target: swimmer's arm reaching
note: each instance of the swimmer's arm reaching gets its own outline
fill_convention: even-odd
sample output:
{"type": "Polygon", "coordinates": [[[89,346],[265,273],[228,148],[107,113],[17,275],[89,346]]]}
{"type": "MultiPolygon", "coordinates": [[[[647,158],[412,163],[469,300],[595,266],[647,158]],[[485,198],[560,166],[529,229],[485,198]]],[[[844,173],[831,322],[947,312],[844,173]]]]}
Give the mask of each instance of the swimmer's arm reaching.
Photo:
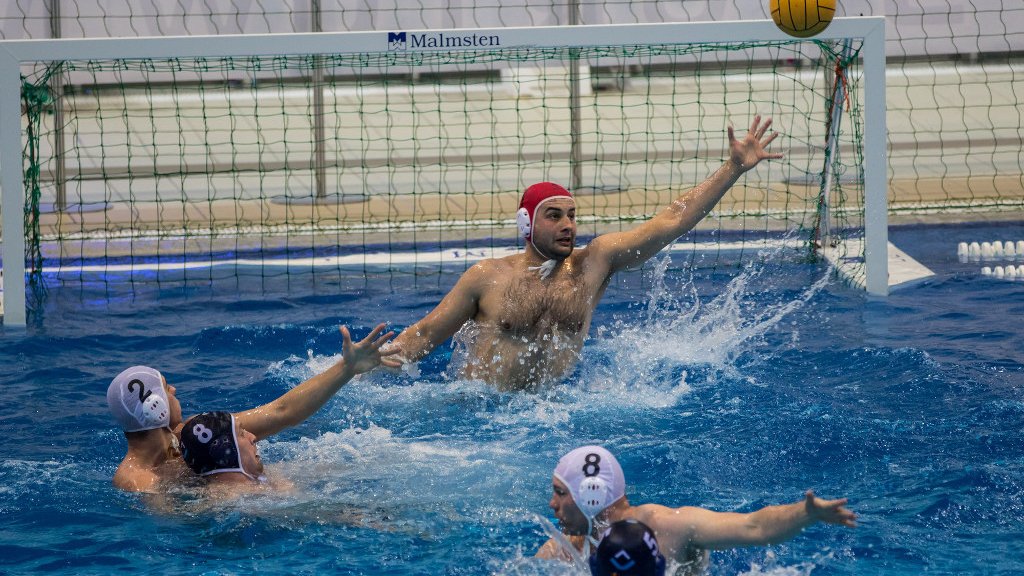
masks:
{"type": "Polygon", "coordinates": [[[307,380],[268,404],[235,414],[237,426],[250,432],[259,440],[301,423],[318,410],[344,385],[356,375],[367,372],[379,365],[398,367],[401,363],[390,357],[399,353],[401,348],[393,347],[386,351],[380,350],[394,332],[382,334],[386,325],[382,323],[375,327],[367,337],[354,344],[346,326],[340,328],[343,338],[343,358],[325,371],[307,380]]]}
{"type": "Polygon", "coordinates": [[[706,549],[721,549],[745,546],[775,544],[791,539],[805,528],[818,522],[841,525],[852,528],[856,526],[856,514],[844,507],[848,499],[826,500],[816,497],[812,491],[807,491],[804,500],[790,504],[765,507],[750,513],[716,512],[700,508],[688,507],[677,509],[662,508],[657,514],[657,535],[659,542],[677,554],[691,547],[706,549]]]}
{"type": "Polygon", "coordinates": [[[608,274],[641,264],[698,224],[711,210],[742,175],[753,168],[764,159],[778,159],[784,156],[780,153],[769,153],[766,149],[779,134],[775,132],[765,135],[772,124],[770,117],[763,122],[758,114],[754,119],[746,135],[741,139],[737,139],[732,126],[728,127],[730,157],[720,168],[705,181],[684,193],[650,220],[629,231],[602,235],[593,240],[588,248],[594,255],[600,255],[609,267],[608,274]]]}
{"type": "Polygon", "coordinates": [[[435,348],[450,338],[468,321],[476,316],[484,282],[494,272],[489,262],[485,261],[471,267],[462,275],[457,283],[434,309],[423,318],[403,331],[389,346],[399,346],[403,352],[397,357],[404,362],[415,362],[430,354],[435,348]]]}

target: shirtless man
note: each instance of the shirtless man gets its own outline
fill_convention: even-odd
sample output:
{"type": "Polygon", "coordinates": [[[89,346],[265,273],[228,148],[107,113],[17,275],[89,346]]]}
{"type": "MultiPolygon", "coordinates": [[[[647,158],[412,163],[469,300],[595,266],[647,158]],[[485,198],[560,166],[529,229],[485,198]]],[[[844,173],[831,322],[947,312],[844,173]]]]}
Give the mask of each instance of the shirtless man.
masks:
{"type": "Polygon", "coordinates": [[[631,505],[625,497],[625,482],[621,467],[611,453],[599,446],[584,446],[570,452],[561,458],[554,472],[550,506],[559,522],[565,539],[575,550],[567,550],[553,537],[540,548],[536,557],[570,561],[579,554],[586,560],[601,528],[622,520],[636,520],[651,528],[664,558],[678,562],[682,574],[702,574],[708,563],[710,550],[779,543],[794,537],[807,527],[818,522],[855,527],[856,515],[845,507],[846,499],[824,500],[807,491],[804,500],[790,504],[765,507],[750,513],[723,513],[695,507],[672,508],[657,504],[631,505]]]}
{"type": "Polygon", "coordinates": [[[744,138],[737,139],[731,126],[727,129],[731,156],[713,175],[675,200],[653,218],[630,231],[600,235],[582,249],[574,250],[576,235],[576,205],[570,193],[561,186],[547,182],[532,185],[524,192],[517,217],[520,232],[528,242],[523,253],[479,262],[467,270],[443,300],[428,315],[402,332],[394,341],[403,349],[405,362],[416,362],[468,324],[468,359],[462,377],[485,380],[501,389],[524,390],[562,378],[573,368],[590,327],[593,312],[615,272],[643,263],[701,221],[740,177],[764,159],[779,159],[783,155],[765,151],[778,133],[768,133],[772,120],[756,116],[744,138]]]}
{"type": "MultiPolygon", "coordinates": [[[[122,428],[128,441],[127,453],[115,472],[112,484],[121,489],[134,492],[159,492],[162,483],[175,482],[190,474],[179,457],[179,438],[182,426],[182,414],[175,387],[169,384],[159,371],[145,366],[136,366],[125,370],[113,379],[107,390],[107,401],[111,412],[122,428]]],[[[382,334],[386,324],[380,324],[363,340],[354,344],[346,327],[340,327],[343,338],[343,358],[324,372],[307,380],[271,402],[233,415],[238,424],[259,440],[302,422],[322,407],[339,389],[356,375],[366,372],[380,364],[397,369],[402,363],[387,357],[401,351],[396,347],[381,353],[380,348],[394,333],[382,334]]]]}

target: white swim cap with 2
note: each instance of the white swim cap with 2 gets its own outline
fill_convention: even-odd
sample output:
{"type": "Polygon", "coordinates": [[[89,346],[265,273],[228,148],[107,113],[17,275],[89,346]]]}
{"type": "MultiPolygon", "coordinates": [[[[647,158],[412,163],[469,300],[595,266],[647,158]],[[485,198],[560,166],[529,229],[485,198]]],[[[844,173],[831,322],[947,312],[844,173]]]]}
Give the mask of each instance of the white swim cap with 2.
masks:
{"type": "Polygon", "coordinates": [[[110,411],[125,432],[133,432],[170,427],[170,407],[161,373],[155,369],[144,366],[134,366],[123,371],[113,379],[107,390],[107,400],[110,411]]]}
{"type": "Polygon", "coordinates": [[[592,445],[578,448],[560,458],[553,475],[565,484],[578,508],[588,519],[592,519],[613,503],[625,496],[625,483],[622,468],[612,454],[607,450],[599,446],[592,445]]]}

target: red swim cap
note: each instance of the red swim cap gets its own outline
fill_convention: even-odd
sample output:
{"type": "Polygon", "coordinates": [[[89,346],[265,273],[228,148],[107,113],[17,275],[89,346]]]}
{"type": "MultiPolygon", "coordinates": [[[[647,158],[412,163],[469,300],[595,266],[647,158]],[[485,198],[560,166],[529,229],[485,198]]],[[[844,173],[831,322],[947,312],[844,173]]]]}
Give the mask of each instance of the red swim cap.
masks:
{"type": "Polygon", "coordinates": [[[517,214],[517,223],[521,237],[527,240],[531,240],[532,223],[535,219],[537,211],[542,204],[551,198],[564,197],[572,199],[571,193],[560,185],[550,182],[542,182],[531,185],[524,191],[517,214]]]}

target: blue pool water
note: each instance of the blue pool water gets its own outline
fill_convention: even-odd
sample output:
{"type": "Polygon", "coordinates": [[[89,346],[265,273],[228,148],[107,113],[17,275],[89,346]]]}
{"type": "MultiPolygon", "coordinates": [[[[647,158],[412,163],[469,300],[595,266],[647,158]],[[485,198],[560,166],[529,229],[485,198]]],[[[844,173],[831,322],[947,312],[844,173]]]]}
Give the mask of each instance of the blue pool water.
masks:
{"type": "Polygon", "coordinates": [[[427,313],[458,277],[361,274],[161,285],[54,287],[26,330],[0,332],[0,573],[327,574],[579,574],[568,566],[531,559],[546,536],[551,471],[560,454],[582,443],[601,442],[617,454],[626,471],[629,501],[743,511],[798,499],[808,487],[827,497],[848,496],[861,521],[857,529],[817,526],[783,545],[712,553],[710,574],[1019,574],[1024,572],[1024,348],[1021,344],[1024,284],[982,277],[977,264],[957,262],[956,242],[1024,237],[1024,225],[1016,224],[893,229],[893,242],[937,271],[936,279],[876,301],[830,278],[826,267],[775,256],[754,265],[701,266],[701,259],[677,253],[671,265],[616,276],[598,312],[580,365],[567,381],[536,394],[502,393],[445,375],[451,347],[436,352],[417,379],[376,372],[352,383],[308,422],[262,444],[267,469],[296,483],[293,492],[213,505],[179,494],[170,513],[153,513],[139,497],[112,490],[110,479],[126,445],[104,406],[106,384],[121,367],[141,363],[157,366],[176,387],[186,415],[205,409],[241,410],[272,399],[334,361],[342,343],[336,326],[344,322],[359,336],[384,319],[400,329],[427,313]]]}

